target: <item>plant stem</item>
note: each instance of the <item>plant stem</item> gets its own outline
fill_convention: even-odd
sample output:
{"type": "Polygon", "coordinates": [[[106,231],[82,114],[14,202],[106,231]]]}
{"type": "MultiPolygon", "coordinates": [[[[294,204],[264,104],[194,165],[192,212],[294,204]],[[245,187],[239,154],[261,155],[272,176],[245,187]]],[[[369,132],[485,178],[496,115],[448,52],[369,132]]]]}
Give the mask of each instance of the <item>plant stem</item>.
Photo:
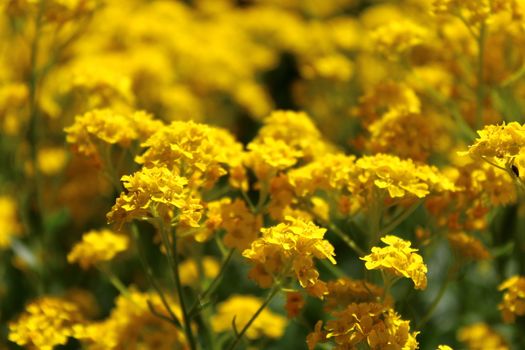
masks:
{"type": "Polygon", "coordinates": [[[196,350],[196,344],[191,327],[188,311],[179,273],[179,263],[176,250],[176,239],[175,236],[171,245],[169,238],[169,228],[165,227],[164,223],[160,219],[160,231],[168,259],[172,272],[175,285],[183,315],[184,329],[189,346],[191,350],[196,350]]]}
{"type": "Polygon", "coordinates": [[[350,248],[360,257],[367,254],[359,247],[355,241],[346,234],[338,227],[334,224],[330,222],[325,220],[319,216],[312,210],[306,206],[303,208],[308,211],[320,224],[328,228],[335,234],[350,248]]]}
{"type": "Polygon", "coordinates": [[[454,263],[452,267],[448,271],[446,280],[444,282],[441,286],[436,296],[432,302],[428,310],[418,323],[415,329],[421,329],[421,327],[425,325],[430,319],[433,313],[436,309],[445,293],[450,283],[456,274],[459,267],[458,263],[454,263]]]}
{"type": "Polygon", "coordinates": [[[323,259],[319,261],[321,262],[321,264],[331,273],[335,276],[334,277],[340,278],[347,277],[347,276],[341,269],[334,265],[328,260],[327,259],[323,259]]]}
{"type": "Polygon", "coordinates": [[[190,315],[193,315],[194,313],[201,303],[201,302],[206,300],[210,294],[211,294],[215,291],[223,277],[228,265],[231,260],[235,250],[235,248],[231,248],[229,252],[224,261],[217,275],[207,288],[203,292],[199,297],[194,303],[190,309],[189,312],[190,315]]]}
{"type": "Polygon", "coordinates": [[[267,297],[263,303],[237,335],[234,341],[227,350],[232,350],[236,348],[243,336],[251,325],[270,302],[273,298],[280,290],[280,284],[276,283],[270,291],[267,297]]]}
{"type": "Polygon", "coordinates": [[[151,270],[148,264],[144,253],[140,245],[139,234],[138,228],[134,222],[131,226],[132,231],[132,235],[136,246],[141,264],[146,274],[147,279],[150,286],[154,288],[160,298],[162,303],[169,315],[171,319],[170,320],[174,325],[182,329],[182,325],[170,306],[161,288],[155,279],[151,270]]]}

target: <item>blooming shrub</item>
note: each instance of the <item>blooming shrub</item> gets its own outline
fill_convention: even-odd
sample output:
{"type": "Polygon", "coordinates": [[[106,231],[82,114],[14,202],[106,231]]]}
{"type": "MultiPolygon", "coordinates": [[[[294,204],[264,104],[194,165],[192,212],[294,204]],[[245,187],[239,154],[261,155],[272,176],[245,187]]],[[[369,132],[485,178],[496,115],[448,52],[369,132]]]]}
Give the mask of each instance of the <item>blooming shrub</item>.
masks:
{"type": "Polygon", "coordinates": [[[525,117],[525,0],[500,0],[5,0],[0,3],[0,349],[168,350],[299,349],[471,349],[496,350],[525,348],[525,117]]]}

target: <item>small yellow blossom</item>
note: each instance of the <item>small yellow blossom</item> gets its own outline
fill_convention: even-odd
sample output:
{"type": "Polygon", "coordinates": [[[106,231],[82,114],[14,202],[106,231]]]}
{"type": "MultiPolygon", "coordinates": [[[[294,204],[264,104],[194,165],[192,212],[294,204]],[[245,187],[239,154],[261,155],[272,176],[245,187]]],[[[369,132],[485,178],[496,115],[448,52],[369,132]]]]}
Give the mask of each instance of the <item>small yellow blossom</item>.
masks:
{"type": "Polygon", "coordinates": [[[280,278],[290,275],[295,275],[302,287],[314,296],[321,297],[327,292],[325,283],[319,280],[319,274],[315,267],[313,258],[322,259],[329,259],[331,263],[336,264],[334,248],[328,241],[323,239],[326,229],[318,227],[311,222],[286,216],[286,221],[275,226],[261,229],[262,236],[253,242],[250,248],[243,251],[243,256],[249,260],[255,265],[249,273],[250,278],[254,279],[261,287],[266,288],[270,287],[274,281],[272,276],[280,278]]]}
{"type": "Polygon", "coordinates": [[[503,320],[507,323],[514,323],[517,316],[521,316],[525,315],[525,277],[519,276],[514,276],[501,283],[498,289],[504,291],[503,300],[498,306],[502,314],[503,320]]]}
{"type": "MultiPolygon", "coordinates": [[[[384,289],[374,284],[361,280],[355,280],[348,278],[341,278],[334,281],[327,282],[328,293],[325,297],[324,308],[329,311],[344,309],[352,303],[375,302],[384,296],[384,289]]],[[[387,301],[391,301],[389,296],[387,296],[387,301]]]]}
{"type": "Polygon", "coordinates": [[[249,248],[252,243],[258,236],[259,231],[262,226],[262,216],[254,214],[251,212],[244,201],[236,198],[234,201],[224,201],[221,206],[221,217],[222,221],[220,227],[226,231],[226,235],[223,238],[225,246],[232,248],[236,248],[242,251],[249,248]]]}
{"type": "Polygon", "coordinates": [[[150,115],[141,111],[128,114],[118,113],[110,109],[97,109],[76,117],[74,124],[64,129],[67,135],[66,139],[68,143],[72,144],[75,150],[81,154],[98,159],[103,156],[99,154],[99,147],[100,143],[113,144],[117,144],[123,147],[129,147],[132,141],[138,140],[139,141],[144,140],[164,124],[160,121],[156,120],[150,115]]]}
{"type": "Polygon", "coordinates": [[[162,128],[141,144],[147,150],[141,155],[136,157],[137,162],[148,167],[166,167],[176,174],[188,178],[190,187],[196,187],[200,186],[209,187],[213,185],[219,177],[227,174],[227,169],[241,166],[242,160],[243,148],[228,131],[200,123],[176,121],[162,128]]]}
{"type": "Polygon", "coordinates": [[[456,186],[446,177],[441,174],[436,167],[425,165],[418,165],[409,159],[403,160],[397,157],[386,154],[377,154],[373,156],[364,156],[356,161],[356,166],[359,170],[357,175],[358,177],[358,184],[365,185],[375,185],[377,188],[386,190],[388,194],[391,198],[408,197],[424,198],[432,192],[454,191],[456,186]]]}
{"type": "MultiPolygon", "coordinates": [[[[132,289],[127,296],[120,295],[115,302],[115,307],[111,312],[108,318],[101,321],[91,323],[83,327],[77,327],[75,337],[85,344],[88,349],[101,350],[136,349],[189,349],[183,331],[175,328],[169,323],[152,314],[150,306],[159,314],[165,317],[171,317],[158,295],[153,293],[142,293],[132,289]]],[[[171,300],[167,299],[168,305],[178,319],[182,319],[182,313],[179,306],[171,300]]]]}
{"type": "Polygon", "coordinates": [[[421,26],[412,21],[404,20],[402,21],[393,21],[378,28],[371,34],[372,46],[380,53],[389,58],[394,58],[396,54],[402,54],[414,47],[424,42],[429,33],[421,26]]]}
{"type": "Polygon", "coordinates": [[[11,243],[11,238],[14,237],[20,236],[22,232],[22,227],[18,219],[17,206],[15,201],[11,197],[7,196],[0,196],[0,250],[5,249],[9,247],[11,243]]]}
{"type": "Polygon", "coordinates": [[[321,134],[309,115],[304,112],[299,112],[283,110],[278,110],[273,112],[263,120],[263,125],[254,140],[255,143],[264,143],[264,140],[268,138],[275,140],[279,140],[283,141],[297,151],[301,152],[306,159],[310,159],[323,156],[326,150],[329,146],[324,142],[321,134]]]}
{"type": "Polygon", "coordinates": [[[43,297],[34,301],[27,305],[24,313],[15,321],[9,324],[9,340],[19,345],[44,350],[51,350],[58,345],[65,345],[70,337],[75,335],[74,329],[76,325],[80,325],[84,322],[80,311],[76,305],[72,303],[56,297],[43,297]]]}
{"type": "Polygon", "coordinates": [[[62,148],[55,147],[53,148],[44,148],[39,150],[38,153],[37,159],[39,171],[44,174],[49,176],[51,175],[55,175],[62,171],[67,161],[67,155],[66,151],[62,148]]]}
{"type": "Polygon", "coordinates": [[[145,220],[156,217],[170,223],[175,220],[175,224],[181,224],[190,227],[198,227],[201,216],[202,206],[199,199],[194,197],[188,188],[188,180],[175,174],[165,167],[157,167],[149,168],[145,167],[130,176],[123,176],[122,181],[127,192],[121,194],[107,216],[110,223],[114,222],[121,225],[125,222],[135,219],[145,220]]]}
{"type": "Polygon", "coordinates": [[[463,232],[459,232],[457,233],[451,233],[447,235],[448,240],[454,250],[457,251],[460,256],[466,259],[471,259],[476,261],[481,260],[485,260],[490,258],[490,253],[480,240],[474,237],[463,232]]]}
{"type": "MultiPolygon", "coordinates": [[[[217,306],[217,313],[211,319],[212,326],[215,332],[223,332],[232,330],[232,323],[234,320],[237,330],[242,329],[263,303],[264,301],[254,296],[244,295],[238,295],[234,294],[225,301],[221,303],[217,306]]],[[[286,326],[286,321],[285,317],[274,313],[267,308],[265,308],[254,321],[245,333],[247,338],[253,340],[265,337],[276,339],[280,338],[283,334],[286,326]]]]}
{"type": "Polygon", "coordinates": [[[436,350],[453,350],[453,348],[449,347],[451,346],[445,345],[439,345],[436,350]]]}
{"type": "Polygon", "coordinates": [[[483,159],[497,166],[509,169],[513,164],[514,160],[520,153],[525,146],[525,127],[515,121],[510,123],[499,125],[488,125],[478,132],[479,137],[475,141],[473,145],[471,145],[466,153],[475,159],[483,159]]]}
{"type": "Polygon", "coordinates": [[[372,270],[377,269],[386,271],[395,276],[410,278],[414,283],[416,289],[425,289],[427,285],[427,280],[426,275],[427,271],[427,267],[423,262],[423,258],[417,253],[418,249],[411,248],[411,242],[403,240],[393,235],[389,235],[380,239],[388,245],[384,248],[372,247],[372,253],[359,259],[366,261],[365,265],[368,270],[372,270]]]}
{"type": "Polygon", "coordinates": [[[107,229],[104,229],[99,231],[93,230],[84,234],[81,241],[74,246],[67,257],[69,263],[77,263],[84,269],[101,262],[112,260],[116,254],[127,250],[129,244],[129,238],[126,236],[121,234],[117,234],[107,229]]]}
{"type": "Polygon", "coordinates": [[[470,25],[475,25],[488,19],[491,14],[491,0],[434,0],[432,12],[436,14],[449,14],[459,16],[463,16],[470,25]]]}
{"type": "Polygon", "coordinates": [[[331,313],[335,319],[327,321],[323,328],[322,321],[320,321],[316,324],[315,331],[309,334],[307,338],[308,349],[313,350],[318,342],[323,342],[332,341],[337,345],[333,348],[337,350],[352,349],[357,348],[361,345],[366,346],[372,350],[377,350],[393,348],[398,349],[414,350],[418,348],[418,343],[416,339],[418,332],[410,332],[410,328],[409,321],[402,320],[398,314],[392,309],[381,304],[380,303],[353,303],[349,305],[343,310],[331,313]]]}
{"type": "MultiPolygon", "coordinates": [[[[189,259],[182,262],[179,266],[180,280],[183,285],[194,286],[199,284],[199,268],[196,261],[193,259],[189,259]]],[[[211,279],[217,276],[220,268],[220,265],[217,259],[212,257],[206,256],[202,258],[202,272],[205,278],[211,279]]]]}
{"type": "Polygon", "coordinates": [[[296,164],[299,158],[303,156],[303,152],[294,148],[283,140],[267,137],[247,145],[248,151],[245,158],[245,163],[248,168],[252,169],[259,180],[269,180],[279,172],[292,167],[296,164]]]}
{"type": "Polygon", "coordinates": [[[457,336],[458,340],[466,345],[469,350],[511,350],[502,336],[486,324],[482,323],[476,323],[459,329],[457,336]]]}

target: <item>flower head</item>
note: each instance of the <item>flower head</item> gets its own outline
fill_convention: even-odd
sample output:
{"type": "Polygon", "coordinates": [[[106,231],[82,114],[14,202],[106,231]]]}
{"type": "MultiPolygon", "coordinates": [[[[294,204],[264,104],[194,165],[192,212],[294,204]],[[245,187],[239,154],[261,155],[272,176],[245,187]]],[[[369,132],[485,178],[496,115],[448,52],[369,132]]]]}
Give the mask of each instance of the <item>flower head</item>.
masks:
{"type": "Polygon", "coordinates": [[[525,315],[525,277],[519,276],[513,276],[502,283],[498,288],[500,291],[504,291],[503,300],[498,306],[502,314],[503,320],[508,323],[512,323],[515,322],[516,316],[521,316],[525,315]]]}
{"type": "Polygon", "coordinates": [[[97,109],[76,117],[74,124],[64,129],[67,135],[66,139],[68,143],[72,144],[77,152],[86,156],[93,157],[97,159],[101,157],[99,148],[99,144],[103,143],[108,144],[117,144],[122,147],[129,147],[134,140],[142,141],[149,137],[152,133],[163,125],[161,121],[153,119],[151,115],[141,111],[132,113],[118,113],[110,109],[97,109]]]}
{"type": "Polygon", "coordinates": [[[68,255],[67,258],[69,263],[78,263],[84,270],[98,263],[108,261],[114,258],[114,256],[128,249],[129,243],[129,238],[126,236],[121,234],[117,234],[107,229],[97,231],[93,230],[83,234],[82,241],[76,244],[68,255]]]}
{"type": "Polygon", "coordinates": [[[58,345],[65,345],[69,337],[74,336],[75,332],[74,330],[75,326],[84,323],[83,318],[79,309],[76,305],[72,303],[59,298],[51,297],[43,297],[34,301],[27,305],[24,313],[15,321],[9,324],[9,340],[21,346],[28,346],[43,350],[51,350],[58,345]]]}
{"type": "Polygon", "coordinates": [[[393,235],[389,235],[380,239],[388,245],[382,248],[376,247],[372,247],[372,253],[359,259],[366,261],[365,266],[368,270],[372,270],[376,269],[383,270],[395,276],[409,278],[413,280],[416,289],[426,289],[427,281],[426,275],[427,271],[427,267],[423,262],[423,258],[417,253],[417,249],[411,248],[411,242],[403,240],[393,235]]]}
{"type": "Polygon", "coordinates": [[[474,237],[463,232],[459,232],[457,233],[451,233],[447,235],[448,240],[454,250],[458,252],[459,255],[466,259],[477,260],[485,260],[490,258],[490,253],[480,240],[474,237]]]}
{"type": "Polygon", "coordinates": [[[402,320],[398,314],[392,309],[382,304],[381,303],[353,303],[349,305],[342,311],[333,312],[334,319],[329,321],[323,326],[321,320],[316,324],[315,331],[309,334],[307,338],[308,348],[313,350],[318,342],[323,342],[332,341],[337,345],[333,348],[340,350],[357,348],[361,345],[365,345],[372,350],[389,349],[405,349],[409,350],[418,348],[418,343],[416,339],[418,332],[410,332],[410,328],[409,321],[402,320]]]}
{"type": "Polygon", "coordinates": [[[123,184],[127,192],[121,194],[107,216],[110,223],[115,222],[121,225],[125,222],[135,219],[145,220],[154,217],[158,217],[169,223],[180,224],[191,227],[199,227],[199,221],[201,217],[202,206],[199,199],[194,196],[188,187],[188,180],[183,177],[176,175],[166,167],[145,167],[131,175],[122,177],[123,184]]]}
{"type": "Polygon", "coordinates": [[[324,282],[319,280],[319,274],[315,267],[313,258],[322,259],[328,259],[335,265],[334,248],[329,242],[323,239],[326,229],[318,227],[311,222],[286,216],[286,222],[267,228],[261,229],[262,236],[253,242],[250,248],[243,251],[243,256],[255,264],[250,273],[250,277],[256,280],[261,287],[269,287],[274,282],[272,276],[284,277],[288,275],[295,275],[302,287],[315,296],[322,297],[327,291],[324,282]]]}
{"type": "Polygon", "coordinates": [[[512,165],[515,157],[519,155],[521,151],[525,146],[525,126],[515,122],[499,125],[488,125],[478,132],[479,137],[475,141],[473,145],[471,145],[466,153],[475,159],[484,159],[500,167],[507,167],[512,165]]]}
{"type": "Polygon", "coordinates": [[[228,168],[240,167],[242,160],[243,148],[228,131],[203,124],[188,122],[176,121],[163,127],[142,143],[143,147],[147,148],[145,152],[136,158],[137,162],[147,167],[166,167],[174,173],[187,178],[191,187],[210,187],[216,182],[218,178],[226,174],[228,168]]]}

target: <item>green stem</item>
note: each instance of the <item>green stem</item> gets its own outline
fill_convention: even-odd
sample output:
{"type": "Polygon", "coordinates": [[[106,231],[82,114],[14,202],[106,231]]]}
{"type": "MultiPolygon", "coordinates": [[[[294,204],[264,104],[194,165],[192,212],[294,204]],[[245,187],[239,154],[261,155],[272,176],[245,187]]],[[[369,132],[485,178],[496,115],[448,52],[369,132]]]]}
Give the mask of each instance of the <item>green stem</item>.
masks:
{"type": "Polygon", "coordinates": [[[325,220],[319,216],[312,210],[306,206],[303,208],[310,213],[320,224],[328,228],[336,235],[350,248],[359,256],[367,255],[357,244],[357,243],[334,224],[330,222],[325,220]]]}
{"type": "Polygon", "coordinates": [[[174,244],[170,244],[169,235],[169,228],[165,227],[164,223],[160,219],[160,231],[163,243],[165,247],[169,263],[172,271],[173,277],[181,308],[183,314],[184,330],[191,350],[196,350],[196,344],[191,327],[191,322],[189,316],[185,298],[179,273],[179,263],[176,250],[176,239],[174,236],[174,244]]]}
{"type": "Polygon", "coordinates": [[[273,298],[280,290],[280,284],[276,283],[271,290],[263,303],[259,308],[252,316],[250,319],[242,329],[237,335],[234,341],[228,348],[228,350],[232,350],[236,348],[243,336],[246,332],[262,311],[263,311],[273,298]]]}
{"type": "Polygon", "coordinates": [[[215,291],[223,277],[227,269],[228,265],[232,258],[235,250],[235,248],[231,248],[229,252],[224,261],[217,275],[210,284],[193,304],[189,311],[189,315],[193,315],[196,310],[201,304],[204,301],[215,291]]]}
{"type": "Polygon", "coordinates": [[[341,270],[341,269],[334,265],[328,260],[327,259],[324,259],[320,260],[321,264],[335,277],[338,278],[343,278],[348,276],[341,270]]]}
{"type": "Polygon", "coordinates": [[[371,237],[370,248],[374,246],[379,242],[381,233],[381,223],[383,207],[383,203],[385,194],[380,190],[374,186],[372,190],[372,197],[371,204],[369,210],[368,221],[369,237],[371,237]]]}
{"type": "Polygon", "coordinates": [[[148,264],[144,253],[142,249],[140,244],[139,233],[138,229],[135,223],[132,223],[131,228],[135,244],[136,244],[140,262],[145,272],[149,285],[154,288],[170,317],[170,322],[179,328],[183,328],[182,325],[170,306],[167,299],[162,290],[160,286],[157,282],[154,277],[151,269],[148,264]]]}
{"type": "Polygon", "coordinates": [[[130,294],[128,289],[116,275],[109,269],[102,266],[97,266],[98,269],[106,276],[109,281],[122,295],[131,300],[130,294]]]}
{"type": "Polygon", "coordinates": [[[515,83],[521,79],[525,74],[525,63],[523,63],[521,67],[514,73],[511,76],[501,83],[502,88],[503,87],[507,87],[515,83]]]}

